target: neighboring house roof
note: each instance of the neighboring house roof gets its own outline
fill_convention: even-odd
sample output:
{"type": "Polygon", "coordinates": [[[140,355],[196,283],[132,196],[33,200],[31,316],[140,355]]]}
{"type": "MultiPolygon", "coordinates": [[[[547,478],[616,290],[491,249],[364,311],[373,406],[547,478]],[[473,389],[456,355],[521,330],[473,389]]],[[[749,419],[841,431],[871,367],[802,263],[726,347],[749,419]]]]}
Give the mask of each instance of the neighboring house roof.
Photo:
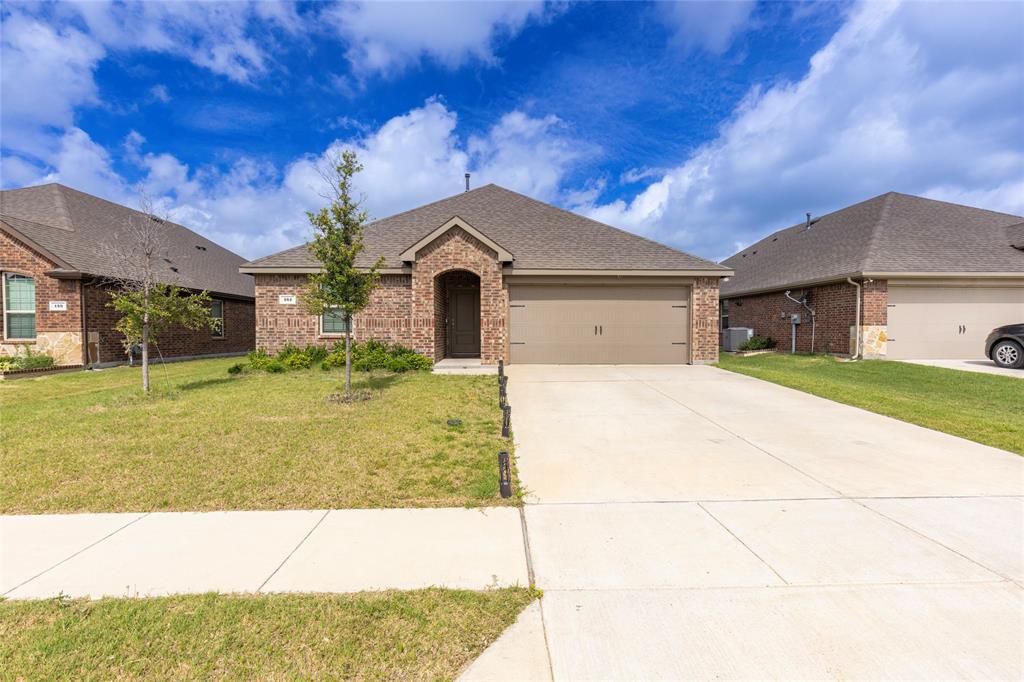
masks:
{"type": "MultiPolygon", "coordinates": [[[[461,219],[512,255],[514,270],[569,270],[696,271],[729,274],[725,267],[489,183],[485,186],[383,219],[367,224],[364,235],[365,248],[357,264],[366,268],[383,255],[386,268],[402,268],[405,264],[401,257],[426,237],[455,218],[461,219]]],[[[246,272],[315,268],[317,264],[305,244],[245,264],[246,272]]]]}
{"type": "Polygon", "coordinates": [[[850,276],[919,275],[926,273],[949,275],[1010,274],[1024,276],[1024,253],[1012,248],[1013,236],[1007,228],[1022,221],[1022,217],[899,193],[891,192],[814,219],[809,229],[804,222],[774,233],[722,262],[736,273],[721,285],[722,297],[789,288],[845,279],[850,276]]]}
{"type": "MultiPolygon", "coordinates": [[[[118,273],[113,253],[129,218],[146,218],[143,213],[58,184],[48,184],[0,192],[0,229],[33,247],[52,260],[69,276],[78,273],[99,277],[116,277],[118,273]]],[[[239,273],[238,268],[245,259],[179,224],[164,220],[168,263],[160,262],[167,282],[192,289],[239,297],[254,297],[253,279],[239,273]]]]}
{"type": "Polygon", "coordinates": [[[1020,250],[1024,250],[1024,222],[1009,226],[1006,229],[1010,244],[1015,248],[1020,250]]]}

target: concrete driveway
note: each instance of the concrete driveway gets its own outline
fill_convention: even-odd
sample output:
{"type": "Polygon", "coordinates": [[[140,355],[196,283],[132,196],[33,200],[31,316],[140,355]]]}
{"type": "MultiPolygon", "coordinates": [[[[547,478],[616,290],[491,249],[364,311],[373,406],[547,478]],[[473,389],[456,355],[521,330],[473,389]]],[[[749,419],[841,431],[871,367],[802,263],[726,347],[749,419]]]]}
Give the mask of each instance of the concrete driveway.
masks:
{"type": "Polygon", "coordinates": [[[534,577],[546,594],[535,618],[546,637],[524,639],[523,659],[536,660],[546,639],[549,669],[556,679],[802,678],[1021,678],[1024,653],[1024,458],[754,379],[709,367],[512,366],[509,387],[520,475],[530,492],[525,517],[534,577]]]}
{"type": "Polygon", "coordinates": [[[1015,378],[1024,379],[1024,370],[1000,367],[990,360],[961,360],[953,360],[911,359],[902,361],[909,363],[972,372],[992,374],[1015,378]]]}

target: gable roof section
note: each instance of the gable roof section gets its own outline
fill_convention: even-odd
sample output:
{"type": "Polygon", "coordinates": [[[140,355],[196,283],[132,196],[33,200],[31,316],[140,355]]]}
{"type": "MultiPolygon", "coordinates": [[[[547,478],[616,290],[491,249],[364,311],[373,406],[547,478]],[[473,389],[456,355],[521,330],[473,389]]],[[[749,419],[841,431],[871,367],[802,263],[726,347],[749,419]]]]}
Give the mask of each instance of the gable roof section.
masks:
{"type": "MultiPolygon", "coordinates": [[[[116,276],[116,267],[108,251],[123,234],[123,227],[130,217],[142,217],[143,213],[58,184],[49,184],[0,192],[0,227],[37,250],[70,274],[79,273],[100,277],[116,276]]],[[[255,297],[252,278],[239,274],[238,269],[245,259],[179,224],[165,221],[169,263],[163,263],[165,280],[188,288],[226,295],[250,298],[255,297]]]]}
{"type": "MultiPolygon", "coordinates": [[[[491,184],[367,224],[364,235],[365,249],[356,264],[368,268],[380,255],[385,258],[385,268],[397,270],[405,266],[406,252],[455,218],[466,221],[478,232],[513,256],[513,270],[555,270],[694,271],[728,275],[725,267],[491,184]]],[[[319,267],[304,244],[248,263],[242,269],[246,272],[310,271],[319,267]]]]}
{"type": "Polygon", "coordinates": [[[907,275],[929,273],[946,275],[1019,274],[1024,278],[1024,254],[1011,247],[1012,236],[1006,228],[1022,221],[1021,217],[899,193],[891,192],[826,215],[814,221],[808,230],[804,222],[775,232],[724,261],[736,273],[720,287],[722,296],[771,291],[844,279],[849,276],[907,275]]]}
{"type": "Polygon", "coordinates": [[[417,253],[438,238],[452,229],[457,228],[462,229],[496,252],[498,262],[511,262],[513,258],[512,254],[489,238],[460,217],[455,216],[422,238],[415,244],[404,251],[399,257],[403,261],[415,261],[417,253]]]}

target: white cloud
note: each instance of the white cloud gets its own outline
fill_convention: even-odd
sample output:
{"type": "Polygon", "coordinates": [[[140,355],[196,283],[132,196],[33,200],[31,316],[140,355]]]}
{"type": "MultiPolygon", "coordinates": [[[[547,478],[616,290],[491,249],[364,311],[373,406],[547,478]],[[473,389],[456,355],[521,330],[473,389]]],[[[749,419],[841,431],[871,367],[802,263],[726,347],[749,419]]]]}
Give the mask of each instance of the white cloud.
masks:
{"type": "Polygon", "coordinates": [[[171,101],[171,97],[168,88],[162,84],[158,84],[150,87],[150,95],[152,99],[163,103],[167,103],[171,101]]]}
{"type": "Polygon", "coordinates": [[[686,49],[695,49],[702,48],[714,54],[720,54],[729,48],[737,35],[750,25],[750,17],[757,3],[752,0],[685,0],[673,2],[658,2],[658,9],[663,21],[674,31],[673,42],[686,49]]]}
{"type": "Polygon", "coordinates": [[[302,25],[292,5],[283,3],[243,2],[127,2],[91,1],[60,6],[70,19],[79,18],[88,26],[90,34],[110,50],[140,49],[177,55],[213,72],[244,83],[265,72],[270,58],[266,45],[251,31],[257,20],[263,29],[280,29],[290,34],[296,34],[302,25]]]}
{"type": "Polygon", "coordinates": [[[347,56],[356,71],[364,75],[375,73],[390,74],[406,68],[425,56],[449,68],[456,68],[474,59],[487,64],[495,62],[494,46],[501,38],[517,34],[530,20],[542,17],[545,11],[544,3],[539,0],[520,1],[466,2],[358,2],[344,3],[324,14],[348,43],[347,56]]]}
{"type": "Polygon", "coordinates": [[[104,148],[94,142],[85,131],[72,126],[60,139],[59,149],[52,161],[52,170],[32,184],[52,182],[60,182],[85,192],[99,195],[114,201],[135,205],[128,184],[113,170],[110,156],[104,148]]]}
{"type": "Polygon", "coordinates": [[[3,102],[0,108],[0,127],[3,131],[3,147],[8,150],[34,156],[40,149],[50,154],[56,153],[58,140],[49,133],[48,128],[65,128],[74,124],[74,110],[80,106],[98,103],[98,93],[93,78],[93,69],[104,54],[103,48],[90,37],[71,27],[55,28],[24,13],[16,5],[5,9],[0,40],[0,90],[3,94],[3,102]]]}
{"type": "Polygon", "coordinates": [[[579,208],[597,218],[714,258],[730,256],[738,244],[748,244],[771,230],[797,223],[806,210],[821,214],[890,190],[921,194],[1018,213],[1023,212],[1024,128],[1018,93],[1024,92],[1024,78],[1018,36],[1024,4],[869,3],[854,8],[846,23],[812,59],[807,74],[799,81],[751,91],[716,137],[627,201],[584,204],[579,208]]]}
{"type": "Polygon", "coordinates": [[[541,198],[558,201],[566,177],[573,165],[587,153],[587,147],[572,141],[569,130],[555,117],[533,118],[517,110],[507,114],[485,132],[464,142],[457,133],[458,116],[435,98],[359,137],[334,141],[322,154],[296,159],[282,169],[244,156],[225,170],[214,167],[191,168],[170,154],[145,151],[146,139],[132,130],[122,143],[123,160],[139,168],[143,178],[134,188],[113,169],[113,158],[84,132],[75,127],[63,136],[51,171],[22,183],[58,181],[133,207],[137,205],[137,189],[143,190],[160,211],[234,251],[253,258],[292,246],[309,238],[310,228],[304,212],[325,204],[323,180],[317,170],[346,148],[354,149],[366,169],[356,177],[356,190],[366,198],[366,207],[376,219],[461,192],[466,170],[472,171],[474,187],[493,182],[541,198]]]}
{"type": "MultiPolygon", "coordinates": [[[[15,171],[33,166],[37,173],[57,165],[57,154],[66,153],[64,134],[73,135],[77,111],[83,107],[103,105],[94,77],[97,66],[111,51],[140,50],[173,54],[235,81],[247,82],[266,71],[269,63],[267,35],[276,29],[294,34],[301,26],[293,6],[286,3],[271,9],[263,3],[142,2],[132,3],[93,1],[50,5],[10,3],[4,6],[0,31],[0,74],[2,147],[6,155],[21,155],[18,164],[5,160],[3,168],[15,171]],[[255,35],[264,37],[262,44],[255,35]],[[263,22],[255,29],[256,20],[263,22]]],[[[148,91],[151,99],[166,102],[170,99],[167,87],[159,83],[148,91]]]]}
{"type": "Polygon", "coordinates": [[[554,115],[535,119],[520,111],[514,111],[505,115],[483,136],[469,138],[468,150],[474,160],[474,171],[478,182],[499,184],[539,199],[549,201],[559,198],[567,169],[580,160],[598,153],[597,147],[586,144],[572,137],[566,125],[554,115]]]}

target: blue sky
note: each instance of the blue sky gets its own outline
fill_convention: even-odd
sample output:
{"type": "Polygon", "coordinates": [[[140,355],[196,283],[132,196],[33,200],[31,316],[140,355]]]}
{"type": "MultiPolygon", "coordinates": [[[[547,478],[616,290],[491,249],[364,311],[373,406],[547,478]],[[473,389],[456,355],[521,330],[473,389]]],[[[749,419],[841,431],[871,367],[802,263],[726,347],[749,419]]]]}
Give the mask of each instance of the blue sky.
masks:
{"type": "Polygon", "coordinates": [[[468,169],[476,186],[491,181],[717,261],[778,227],[894,189],[1021,214],[1024,202],[1024,3],[760,3],[726,2],[553,4],[540,2],[375,3],[3,3],[0,31],[0,171],[5,188],[55,180],[133,206],[140,188],[176,219],[250,258],[300,243],[310,235],[304,212],[322,203],[318,165],[344,147],[356,148],[367,168],[358,181],[372,215],[380,217],[458,192],[468,169]]]}

